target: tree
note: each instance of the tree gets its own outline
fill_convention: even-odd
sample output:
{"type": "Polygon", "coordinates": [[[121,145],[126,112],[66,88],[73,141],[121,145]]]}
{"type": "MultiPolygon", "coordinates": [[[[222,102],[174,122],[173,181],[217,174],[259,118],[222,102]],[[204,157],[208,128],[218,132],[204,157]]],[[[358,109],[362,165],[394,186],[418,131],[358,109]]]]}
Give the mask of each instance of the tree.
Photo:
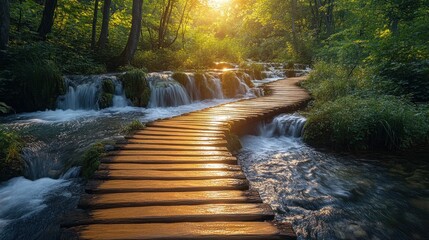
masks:
{"type": "Polygon", "coordinates": [[[54,15],[57,4],[57,0],[46,0],[42,18],[41,22],[39,26],[38,31],[40,37],[45,40],[46,39],[46,35],[51,32],[54,21],[54,15]]]}
{"type": "Polygon", "coordinates": [[[95,0],[94,6],[94,10],[92,26],[91,43],[91,49],[95,49],[96,41],[96,29],[97,25],[98,11],[99,0],[95,0]]]}
{"type": "Polygon", "coordinates": [[[0,0],[0,50],[6,49],[9,39],[10,17],[9,0],[0,0]]]}
{"type": "Polygon", "coordinates": [[[97,46],[98,46],[99,49],[105,49],[106,46],[108,42],[109,29],[110,13],[111,4],[111,0],[104,0],[102,13],[103,13],[102,25],[100,35],[97,46]]]}
{"type": "Polygon", "coordinates": [[[132,24],[130,32],[126,46],[116,62],[115,65],[119,66],[123,65],[130,64],[131,61],[137,49],[142,23],[143,0],[133,0],[132,13],[132,24]]]}

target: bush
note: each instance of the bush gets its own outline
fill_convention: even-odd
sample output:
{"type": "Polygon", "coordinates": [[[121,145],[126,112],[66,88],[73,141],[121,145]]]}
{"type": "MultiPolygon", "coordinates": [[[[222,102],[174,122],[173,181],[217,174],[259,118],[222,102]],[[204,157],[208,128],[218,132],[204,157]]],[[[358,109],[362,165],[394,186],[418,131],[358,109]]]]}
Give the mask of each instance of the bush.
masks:
{"type": "Polygon", "coordinates": [[[16,66],[15,75],[16,83],[12,86],[10,86],[13,92],[17,92],[18,96],[14,97],[9,104],[19,111],[35,111],[39,110],[52,109],[56,108],[56,101],[59,96],[65,94],[66,90],[65,84],[61,74],[57,66],[51,61],[36,61],[34,62],[25,62],[16,66]]]}
{"type": "Polygon", "coordinates": [[[101,157],[103,156],[104,150],[104,143],[100,142],[95,144],[94,144],[87,149],[84,153],[81,159],[79,164],[81,167],[81,176],[87,179],[91,178],[95,172],[99,168],[101,157]]]}
{"type": "Polygon", "coordinates": [[[0,181],[4,181],[17,176],[21,175],[24,168],[24,162],[21,156],[22,142],[19,136],[15,132],[11,132],[4,129],[0,127],[0,181]]]}
{"type": "Polygon", "coordinates": [[[185,52],[181,50],[179,51],[175,51],[168,49],[162,49],[160,50],[138,51],[135,55],[133,61],[132,59],[131,65],[138,68],[145,68],[152,72],[153,71],[176,70],[182,68],[185,61],[187,57],[185,52]]]}
{"type": "Polygon", "coordinates": [[[146,73],[141,70],[133,70],[123,74],[120,78],[123,84],[126,97],[131,100],[134,106],[142,107],[146,107],[149,102],[151,91],[148,82],[146,78],[146,73]]]}
{"type": "Polygon", "coordinates": [[[427,137],[429,133],[429,122],[427,117],[413,105],[405,101],[392,96],[372,97],[366,99],[354,96],[346,96],[338,99],[332,102],[328,102],[317,108],[314,108],[309,114],[304,133],[304,140],[312,144],[317,145],[329,146],[335,149],[368,150],[378,149],[391,150],[405,149],[411,147],[421,144],[427,143],[427,137]]]}

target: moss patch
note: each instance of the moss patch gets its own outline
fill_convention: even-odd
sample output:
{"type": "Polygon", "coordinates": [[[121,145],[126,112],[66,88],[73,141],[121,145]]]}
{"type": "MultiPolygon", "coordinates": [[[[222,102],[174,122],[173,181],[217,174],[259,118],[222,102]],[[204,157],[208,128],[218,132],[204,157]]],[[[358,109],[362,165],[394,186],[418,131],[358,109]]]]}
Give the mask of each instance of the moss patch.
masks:
{"type": "Polygon", "coordinates": [[[95,172],[99,167],[101,158],[103,155],[105,151],[104,150],[104,146],[105,144],[101,142],[98,142],[89,147],[84,153],[79,163],[81,167],[81,176],[87,179],[91,178],[95,172]]]}
{"type": "Polygon", "coordinates": [[[33,62],[25,62],[17,66],[15,80],[13,88],[19,87],[19,91],[15,91],[20,95],[15,98],[15,101],[12,105],[19,111],[33,111],[49,109],[54,109],[56,106],[56,101],[59,96],[65,94],[66,88],[60,71],[56,65],[51,61],[37,61],[33,62]]]}
{"type": "Polygon", "coordinates": [[[102,92],[100,95],[98,102],[99,108],[102,109],[107,108],[112,106],[113,102],[113,94],[102,92]]]}
{"type": "Polygon", "coordinates": [[[22,142],[19,136],[15,132],[11,132],[4,129],[0,128],[0,181],[4,181],[14,177],[22,175],[22,171],[24,170],[24,162],[21,156],[22,146],[22,142]]]}
{"type": "Polygon", "coordinates": [[[142,129],[146,127],[145,126],[142,122],[138,120],[137,120],[132,121],[132,122],[125,126],[121,129],[121,133],[128,135],[132,134],[134,132],[142,129]]]}
{"type": "Polygon", "coordinates": [[[126,97],[131,100],[134,106],[143,107],[147,107],[150,97],[151,92],[146,76],[145,72],[141,70],[133,70],[128,72],[121,76],[121,80],[123,84],[125,92],[126,97]]]}
{"type": "Polygon", "coordinates": [[[110,79],[105,79],[104,81],[103,79],[102,86],[102,91],[105,93],[114,94],[115,92],[115,87],[113,81],[110,79]]]}

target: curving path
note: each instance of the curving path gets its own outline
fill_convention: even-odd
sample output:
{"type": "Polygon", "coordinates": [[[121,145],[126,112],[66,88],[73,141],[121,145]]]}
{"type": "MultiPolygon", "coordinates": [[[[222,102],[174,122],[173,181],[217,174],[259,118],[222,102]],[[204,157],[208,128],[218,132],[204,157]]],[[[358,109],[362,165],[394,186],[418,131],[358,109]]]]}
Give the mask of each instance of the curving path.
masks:
{"type": "Polygon", "coordinates": [[[62,239],[266,239],[294,239],[295,235],[290,224],[273,222],[274,213],[270,207],[262,202],[257,192],[250,189],[247,181],[230,150],[233,141],[230,132],[239,134],[256,128],[258,122],[284,112],[296,110],[309,100],[309,94],[296,84],[304,78],[290,78],[265,85],[272,92],[268,96],[231,103],[148,124],[146,128],[137,132],[124,143],[117,145],[117,151],[110,152],[109,156],[102,160],[102,164],[92,180],[87,184],[86,191],[79,204],[80,209],[63,223],[62,239]]]}

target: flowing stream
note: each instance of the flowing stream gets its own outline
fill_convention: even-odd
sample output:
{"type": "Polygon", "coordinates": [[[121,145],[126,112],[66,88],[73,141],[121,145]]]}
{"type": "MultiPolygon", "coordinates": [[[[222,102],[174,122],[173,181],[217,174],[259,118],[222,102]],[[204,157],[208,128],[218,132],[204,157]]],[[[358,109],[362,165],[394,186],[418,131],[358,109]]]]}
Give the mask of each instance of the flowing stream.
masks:
{"type": "Polygon", "coordinates": [[[429,224],[429,166],[427,162],[428,154],[416,155],[408,158],[395,156],[378,157],[374,156],[352,156],[320,151],[304,144],[300,137],[306,119],[298,115],[279,115],[271,123],[261,124],[259,134],[241,137],[243,148],[239,155],[241,165],[252,186],[258,190],[264,202],[270,204],[275,211],[277,220],[291,222],[300,239],[429,239],[426,228],[429,224]]]}
{"type": "MultiPolygon", "coordinates": [[[[130,122],[137,119],[144,123],[163,118],[167,118],[233,101],[240,98],[224,99],[219,78],[215,77],[206,80],[212,94],[204,99],[200,98],[195,88],[187,88],[170,78],[171,73],[154,73],[147,76],[152,92],[148,108],[132,107],[125,95],[121,83],[116,75],[76,76],[67,76],[65,80],[69,90],[65,95],[58,98],[57,109],[38,112],[24,113],[0,118],[0,122],[4,128],[16,130],[23,136],[26,143],[23,154],[26,165],[24,176],[15,178],[0,184],[0,240],[24,239],[39,239],[43,240],[58,239],[59,235],[59,224],[64,213],[76,208],[79,197],[83,190],[78,168],[70,168],[70,164],[81,157],[86,148],[97,141],[109,139],[113,140],[122,138],[121,129],[130,122]],[[115,87],[112,106],[105,109],[99,109],[99,95],[102,83],[106,79],[111,80],[115,87]]],[[[249,91],[239,96],[249,98],[255,97],[254,91],[249,91]]],[[[272,82],[283,76],[267,80],[272,82]]],[[[191,82],[196,80],[189,76],[191,82]]]]}

